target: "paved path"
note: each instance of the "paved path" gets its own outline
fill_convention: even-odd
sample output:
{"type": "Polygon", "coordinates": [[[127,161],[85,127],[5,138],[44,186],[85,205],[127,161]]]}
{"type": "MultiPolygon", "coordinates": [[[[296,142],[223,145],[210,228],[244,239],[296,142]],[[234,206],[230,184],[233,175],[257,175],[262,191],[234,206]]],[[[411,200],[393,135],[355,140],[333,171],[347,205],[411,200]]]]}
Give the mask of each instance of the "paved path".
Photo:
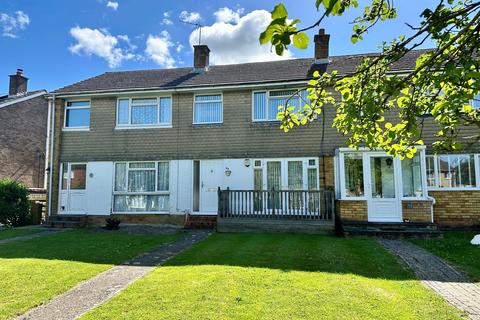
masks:
{"type": "Polygon", "coordinates": [[[75,319],[112,298],[132,283],[151,272],[157,266],[162,264],[168,259],[208,237],[209,232],[194,232],[186,234],[183,238],[160,246],[127,262],[122,265],[116,266],[76,286],[65,293],[38,307],[31,310],[17,319],[24,319],[59,320],[75,319]]]}
{"type": "Polygon", "coordinates": [[[480,287],[474,283],[466,276],[455,269],[442,259],[423,249],[406,241],[399,240],[377,239],[381,244],[396,255],[400,257],[415,273],[420,280],[429,288],[435,291],[451,304],[457,308],[467,313],[471,319],[480,320],[480,287]]]}
{"type": "Polygon", "coordinates": [[[0,245],[2,244],[6,244],[14,242],[21,241],[29,240],[45,236],[51,234],[60,232],[64,232],[66,230],[52,230],[47,229],[44,231],[27,235],[10,238],[0,240],[0,245]]]}

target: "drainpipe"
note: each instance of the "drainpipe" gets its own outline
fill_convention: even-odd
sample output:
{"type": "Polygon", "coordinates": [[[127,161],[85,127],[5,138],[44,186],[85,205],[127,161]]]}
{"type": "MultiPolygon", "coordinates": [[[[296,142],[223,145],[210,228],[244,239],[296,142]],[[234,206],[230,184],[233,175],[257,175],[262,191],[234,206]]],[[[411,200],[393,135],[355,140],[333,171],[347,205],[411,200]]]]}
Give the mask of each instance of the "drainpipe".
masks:
{"type": "Polygon", "coordinates": [[[50,149],[49,156],[50,154],[49,167],[49,174],[48,207],[48,217],[52,216],[51,215],[52,208],[51,207],[52,201],[51,203],[52,192],[53,176],[54,172],[53,167],[53,153],[54,145],[55,123],[55,96],[53,93],[52,97],[52,101],[50,102],[51,112],[52,117],[48,120],[51,121],[50,125],[51,129],[50,142],[50,149]]]}
{"type": "Polygon", "coordinates": [[[45,147],[45,161],[44,170],[45,168],[44,175],[44,184],[43,188],[46,190],[48,186],[47,180],[49,177],[48,173],[49,159],[49,154],[50,154],[49,150],[50,136],[51,116],[51,104],[49,100],[48,102],[47,123],[47,129],[45,147]]]}
{"type": "Polygon", "coordinates": [[[434,197],[427,195],[427,199],[431,200],[432,201],[431,210],[431,222],[434,223],[434,208],[433,208],[436,203],[436,199],[434,197]]]}

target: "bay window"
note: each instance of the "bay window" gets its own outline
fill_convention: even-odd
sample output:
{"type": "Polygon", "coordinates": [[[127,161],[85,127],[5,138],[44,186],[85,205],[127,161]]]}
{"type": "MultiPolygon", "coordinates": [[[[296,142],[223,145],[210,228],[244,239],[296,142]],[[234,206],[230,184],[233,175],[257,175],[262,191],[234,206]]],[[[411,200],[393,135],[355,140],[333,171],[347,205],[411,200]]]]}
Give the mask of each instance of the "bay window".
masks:
{"type": "Polygon", "coordinates": [[[90,125],[90,101],[69,101],[66,103],[65,112],[64,129],[88,129],[90,125]]]}
{"type": "Polygon", "coordinates": [[[171,97],[161,97],[157,98],[143,98],[121,99],[118,100],[117,109],[117,127],[122,127],[167,126],[171,125],[171,113],[172,115],[171,106],[172,104],[171,97]]]}
{"type": "Polygon", "coordinates": [[[221,94],[216,94],[212,95],[194,95],[194,107],[193,105],[194,112],[194,117],[193,124],[200,124],[223,123],[223,102],[221,94]]]}
{"type": "Polygon", "coordinates": [[[279,107],[283,107],[287,104],[291,106],[295,107],[294,111],[300,111],[304,104],[309,103],[307,97],[308,95],[305,89],[297,92],[299,90],[276,90],[274,91],[263,91],[253,92],[253,121],[278,121],[277,116],[279,111],[279,107]]]}
{"type": "Polygon", "coordinates": [[[169,200],[170,196],[169,189],[169,162],[163,161],[158,162],[120,162],[115,164],[114,199],[113,212],[140,212],[144,213],[153,212],[169,212],[169,200]]]}

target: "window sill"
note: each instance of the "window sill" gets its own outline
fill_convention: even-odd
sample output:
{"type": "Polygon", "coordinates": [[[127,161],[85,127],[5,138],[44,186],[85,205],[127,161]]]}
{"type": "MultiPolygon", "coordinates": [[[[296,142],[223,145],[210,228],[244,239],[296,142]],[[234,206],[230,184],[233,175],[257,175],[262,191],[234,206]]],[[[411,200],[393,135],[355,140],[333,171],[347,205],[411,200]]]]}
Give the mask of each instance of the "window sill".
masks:
{"type": "Polygon", "coordinates": [[[61,131],[90,131],[90,128],[79,128],[69,127],[65,127],[61,129],[63,130],[61,131]]]}
{"type": "Polygon", "coordinates": [[[221,127],[223,124],[223,122],[216,122],[214,123],[193,123],[192,126],[194,128],[202,128],[217,127],[221,127]]]}
{"type": "Polygon", "coordinates": [[[121,215],[119,214],[126,215],[165,215],[172,214],[168,211],[148,212],[115,212],[115,211],[111,213],[114,215],[121,215]]]}
{"type": "Polygon", "coordinates": [[[169,124],[165,125],[148,125],[130,126],[117,126],[116,125],[115,130],[122,130],[139,129],[160,129],[164,128],[168,129],[169,128],[173,128],[172,124],[169,124]]]}
{"type": "Polygon", "coordinates": [[[480,191],[480,188],[478,187],[463,187],[455,188],[449,187],[441,188],[435,187],[437,188],[428,188],[427,191],[434,191],[432,192],[439,191],[480,191]]]}

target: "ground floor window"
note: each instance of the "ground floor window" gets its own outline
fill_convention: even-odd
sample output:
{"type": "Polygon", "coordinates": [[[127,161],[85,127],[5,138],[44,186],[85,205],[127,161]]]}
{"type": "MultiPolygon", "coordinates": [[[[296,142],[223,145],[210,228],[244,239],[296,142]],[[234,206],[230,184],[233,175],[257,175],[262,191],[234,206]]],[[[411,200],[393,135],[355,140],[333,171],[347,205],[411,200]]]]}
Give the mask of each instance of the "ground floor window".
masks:
{"type": "Polygon", "coordinates": [[[169,211],[170,189],[169,191],[170,171],[170,166],[169,162],[163,161],[158,162],[121,162],[115,163],[114,193],[113,208],[113,212],[164,212],[169,211]]]}
{"type": "Polygon", "coordinates": [[[427,156],[427,175],[428,187],[433,188],[457,189],[460,188],[473,188],[477,187],[479,170],[478,155],[468,154],[462,154],[460,155],[431,155],[427,156]]]}
{"type": "Polygon", "coordinates": [[[412,159],[407,158],[401,161],[402,173],[403,197],[421,197],[423,193],[422,171],[421,164],[421,156],[417,153],[412,159]]]}
{"type": "Polygon", "coordinates": [[[345,178],[344,183],[345,187],[344,191],[346,197],[360,197],[364,196],[364,187],[363,164],[363,157],[361,153],[346,153],[343,155],[344,163],[344,176],[345,178]]]}

